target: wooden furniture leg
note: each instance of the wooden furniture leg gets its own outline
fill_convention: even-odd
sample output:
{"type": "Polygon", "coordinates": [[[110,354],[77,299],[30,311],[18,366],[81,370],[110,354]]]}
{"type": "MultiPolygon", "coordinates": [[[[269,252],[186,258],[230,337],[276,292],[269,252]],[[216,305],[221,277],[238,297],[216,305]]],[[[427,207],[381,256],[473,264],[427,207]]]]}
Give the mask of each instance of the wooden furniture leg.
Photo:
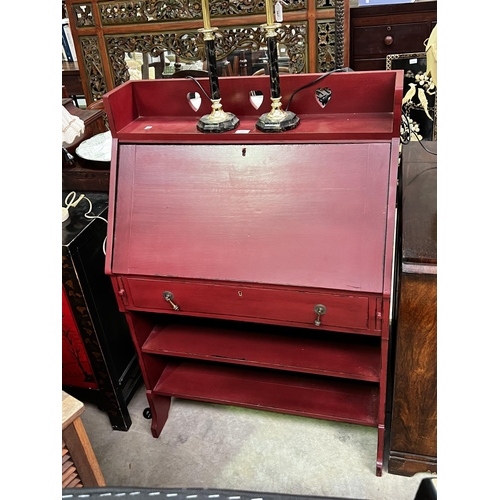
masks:
{"type": "Polygon", "coordinates": [[[146,394],[150,407],[152,415],[152,419],[151,430],[153,437],[158,438],[167,420],[171,403],[171,398],[162,396],[162,397],[155,396],[151,390],[147,390],[146,394]]]}
{"type": "Polygon", "coordinates": [[[63,391],[62,394],[62,435],[63,447],[62,488],[81,487],[105,486],[105,481],[84,427],[80,417],[84,410],[84,404],[74,398],[63,391]]]}

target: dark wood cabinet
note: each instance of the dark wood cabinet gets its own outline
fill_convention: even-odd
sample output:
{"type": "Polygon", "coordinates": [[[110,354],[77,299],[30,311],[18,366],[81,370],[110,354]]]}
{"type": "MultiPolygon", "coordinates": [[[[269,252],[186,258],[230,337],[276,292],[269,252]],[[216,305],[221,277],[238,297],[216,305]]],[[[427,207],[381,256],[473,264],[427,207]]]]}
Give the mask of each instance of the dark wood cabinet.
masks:
{"type": "MultiPolygon", "coordinates": [[[[127,407],[135,389],[142,379],[138,361],[125,317],[119,310],[109,277],[105,275],[103,246],[106,236],[107,223],[100,219],[90,219],[84,216],[90,209],[88,202],[84,199],[75,207],[70,209],[70,221],[62,228],[62,288],[63,292],[62,351],[62,383],[65,391],[78,399],[95,403],[108,414],[113,429],[127,431],[132,423],[127,407]]],[[[92,214],[106,219],[108,211],[108,195],[103,193],[85,193],[92,203],[92,214]]],[[[68,193],[63,191],[63,206],[68,193]]]]}
{"type": "Polygon", "coordinates": [[[225,109],[238,116],[240,123],[235,131],[203,134],[197,130],[198,118],[211,110],[207,99],[196,112],[181,97],[197,90],[196,82],[183,80],[129,81],[103,96],[114,142],[111,166],[110,217],[106,271],[111,277],[117,300],[128,320],[141,365],[152,415],[151,435],[158,438],[166,422],[172,398],[183,398],[280,412],[370,426],[379,429],[375,473],[382,474],[389,330],[398,153],[403,75],[400,70],[368,73],[336,73],[320,81],[334,96],[328,105],[319,107],[314,82],[320,74],[282,75],[280,82],[283,99],[300,118],[298,127],[283,133],[263,133],[255,127],[264,107],[255,110],[248,97],[256,87],[264,90],[264,103],[270,103],[269,78],[262,76],[219,79],[225,109]]]}
{"type": "MultiPolygon", "coordinates": [[[[416,140],[403,147],[402,163],[399,230],[400,238],[400,251],[398,269],[398,295],[395,310],[395,323],[397,327],[395,338],[395,361],[392,418],[390,434],[389,472],[404,475],[412,475],[418,472],[437,472],[437,247],[436,236],[437,220],[436,187],[437,170],[436,157],[426,152],[416,140]]],[[[437,142],[424,142],[428,150],[436,151],[437,142]]]]}
{"type": "Polygon", "coordinates": [[[75,99],[76,96],[83,96],[84,94],[78,63],[74,62],[68,62],[62,61],[62,84],[65,88],[68,95],[75,99]]]}
{"type": "Polygon", "coordinates": [[[351,21],[350,44],[350,67],[357,71],[386,69],[386,56],[393,54],[414,53],[421,53],[425,51],[424,42],[430,35],[437,22],[437,1],[357,7],[350,10],[351,21]]]}

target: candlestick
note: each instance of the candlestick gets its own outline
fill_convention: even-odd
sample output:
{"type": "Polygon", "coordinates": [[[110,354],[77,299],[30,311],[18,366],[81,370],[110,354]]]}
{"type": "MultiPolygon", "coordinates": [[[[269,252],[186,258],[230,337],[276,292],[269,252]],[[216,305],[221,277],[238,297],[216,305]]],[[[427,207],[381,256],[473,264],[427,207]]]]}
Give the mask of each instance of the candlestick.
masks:
{"type": "Polygon", "coordinates": [[[266,9],[267,25],[270,26],[274,24],[273,2],[273,1],[274,0],[266,0],[266,9]]]}
{"type": "Polygon", "coordinates": [[[281,109],[281,100],[277,43],[277,34],[276,29],[280,27],[280,24],[274,23],[273,0],[266,0],[266,10],[267,24],[261,26],[266,30],[266,38],[268,53],[269,69],[271,93],[271,112],[261,115],[256,124],[256,128],[263,132],[280,132],[293,129],[299,124],[299,117],[290,111],[285,111],[281,109]]]}
{"type": "Polygon", "coordinates": [[[201,2],[202,8],[202,12],[204,27],[205,30],[211,30],[210,19],[209,0],[202,0],[201,2]]]}
{"type": "Polygon", "coordinates": [[[204,28],[198,30],[203,34],[209,79],[211,95],[212,109],[211,113],[201,117],[196,128],[202,132],[222,132],[231,130],[238,126],[240,120],[232,113],[226,113],[222,107],[220,95],[216,64],[216,56],[214,32],[218,29],[210,26],[210,21],[209,0],[202,0],[202,11],[204,28]]]}

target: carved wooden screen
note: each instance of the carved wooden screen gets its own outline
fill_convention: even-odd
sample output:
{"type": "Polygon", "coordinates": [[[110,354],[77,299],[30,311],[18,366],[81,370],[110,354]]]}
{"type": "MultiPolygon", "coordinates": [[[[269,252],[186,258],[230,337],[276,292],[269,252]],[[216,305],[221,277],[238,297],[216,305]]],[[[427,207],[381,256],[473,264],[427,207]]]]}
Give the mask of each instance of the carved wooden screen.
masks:
{"type": "MultiPolygon", "coordinates": [[[[164,78],[177,69],[203,69],[204,47],[202,36],[197,30],[202,27],[201,0],[155,0],[89,1],[65,0],[74,39],[87,103],[99,100],[103,94],[131,78],[164,78]]],[[[283,7],[283,25],[278,31],[279,55],[283,56],[283,70],[292,73],[321,72],[348,66],[349,0],[287,0],[283,7]]],[[[216,39],[216,50],[222,77],[226,74],[254,74],[265,62],[265,32],[260,25],[266,23],[265,0],[210,0],[212,25],[219,27],[216,39]]]]}

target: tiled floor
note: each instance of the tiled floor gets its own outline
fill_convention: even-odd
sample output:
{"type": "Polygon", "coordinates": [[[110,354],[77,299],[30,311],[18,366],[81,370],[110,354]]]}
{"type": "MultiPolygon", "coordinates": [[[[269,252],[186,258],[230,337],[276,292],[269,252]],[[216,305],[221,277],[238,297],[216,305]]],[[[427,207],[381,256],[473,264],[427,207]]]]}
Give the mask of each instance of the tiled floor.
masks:
{"type": "Polygon", "coordinates": [[[148,406],[143,385],[137,391],[129,405],[133,426],[126,432],[112,430],[107,415],[88,402],[82,418],[90,440],[108,486],[163,487],[198,487],[323,496],[335,496],[348,499],[379,500],[413,500],[422,478],[431,476],[423,473],[410,478],[384,473],[381,478],[375,475],[377,429],[267,412],[181,400],[173,400],[169,418],[159,439],[152,438],[150,431],[150,421],[143,418],[142,411],[148,406]]]}

